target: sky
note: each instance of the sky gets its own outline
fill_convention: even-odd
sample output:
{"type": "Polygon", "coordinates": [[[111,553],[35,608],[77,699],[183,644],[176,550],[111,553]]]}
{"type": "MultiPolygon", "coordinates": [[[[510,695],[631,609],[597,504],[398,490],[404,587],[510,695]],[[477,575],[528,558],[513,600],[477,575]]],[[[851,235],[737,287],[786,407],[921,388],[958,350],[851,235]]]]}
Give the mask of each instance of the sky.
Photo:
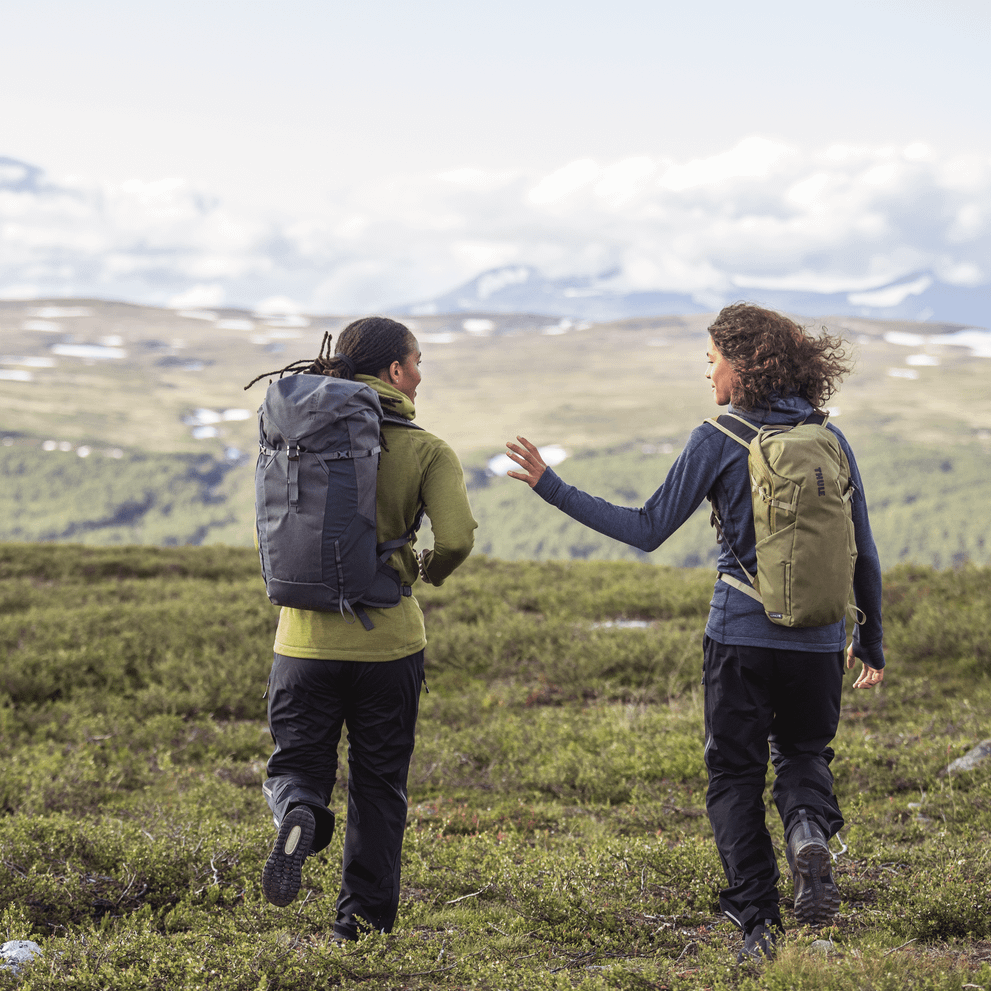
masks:
{"type": "Polygon", "coordinates": [[[464,0],[338,2],[334,0],[125,0],[0,0],[0,297],[92,295],[160,304],[355,312],[426,299],[497,265],[531,264],[552,275],[616,272],[616,287],[704,293],[752,283],[864,291],[924,270],[953,285],[991,282],[991,90],[987,80],[991,17],[989,0],[834,0],[830,4],[701,0],[692,6],[653,0],[505,0],[497,5],[464,0]]]}

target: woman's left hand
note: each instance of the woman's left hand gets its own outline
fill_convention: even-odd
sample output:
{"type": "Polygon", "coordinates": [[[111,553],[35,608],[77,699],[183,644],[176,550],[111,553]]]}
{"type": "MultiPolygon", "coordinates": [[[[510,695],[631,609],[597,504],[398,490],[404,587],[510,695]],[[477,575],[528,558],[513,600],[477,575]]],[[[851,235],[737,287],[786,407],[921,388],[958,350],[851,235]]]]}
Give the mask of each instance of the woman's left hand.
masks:
{"type": "MultiPolygon", "coordinates": [[[[875,669],[864,663],[862,665],[862,671],[854,683],[853,688],[860,688],[869,689],[882,682],[884,678],[884,669],[875,669]]],[[[846,661],[848,669],[852,668],[854,663],[855,658],[853,650],[853,643],[848,648],[846,661]]]]}
{"type": "Polygon", "coordinates": [[[531,488],[536,486],[547,466],[543,461],[536,447],[521,435],[517,437],[522,447],[508,441],[507,445],[507,456],[523,468],[524,472],[509,471],[508,476],[527,482],[531,488]]]}

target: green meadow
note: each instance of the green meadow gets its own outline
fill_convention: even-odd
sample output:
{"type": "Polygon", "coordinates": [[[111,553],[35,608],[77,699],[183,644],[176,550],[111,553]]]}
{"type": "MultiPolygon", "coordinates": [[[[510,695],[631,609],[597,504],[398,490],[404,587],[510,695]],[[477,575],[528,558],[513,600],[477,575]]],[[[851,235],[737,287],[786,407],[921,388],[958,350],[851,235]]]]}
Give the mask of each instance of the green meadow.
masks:
{"type": "MultiPolygon", "coordinates": [[[[854,692],[849,674],[833,769],[847,824],[832,844],[843,903],[833,926],[795,928],[788,879],[780,881],[787,937],[773,963],[736,966],[739,936],[717,911],[722,874],[705,815],[700,653],[713,573],[630,561],[511,562],[475,556],[441,588],[417,588],[428,622],[427,682],[413,763],[399,919],[392,935],[373,935],[342,951],[330,941],[343,835],[306,863],[300,896],[288,909],[275,909],[260,894],[260,873],[274,834],[260,788],[269,747],[263,700],[275,621],[251,549],[222,547],[120,547],[13,543],[0,546],[0,940],[34,939],[44,954],[16,977],[0,971],[0,989],[317,989],[321,988],[568,989],[991,989],[991,767],[947,775],[947,765],[987,737],[991,687],[991,569],[968,563],[951,569],[902,564],[886,574],[885,611],[889,677],[873,692],[854,692]]],[[[331,804],[344,819],[347,763],[331,804]]],[[[784,868],[781,829],[771,815],[771,829],[784,868]]]]}

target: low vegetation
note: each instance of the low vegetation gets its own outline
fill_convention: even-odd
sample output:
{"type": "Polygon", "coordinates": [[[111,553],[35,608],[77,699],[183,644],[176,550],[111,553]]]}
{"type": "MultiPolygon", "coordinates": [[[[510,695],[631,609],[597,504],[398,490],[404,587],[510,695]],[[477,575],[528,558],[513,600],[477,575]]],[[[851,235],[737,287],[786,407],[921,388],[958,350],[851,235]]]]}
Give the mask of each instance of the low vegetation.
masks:
{"type": "MultiPolygon", "coordinates": [[[[0,544],[0,940],[34,939],[45,953],[16,976],[0,971],[0,989],[284,989],[345,988],[926,989],[991,988],[991,768],[947,775],[947,765],[987,736],[991,696],[991,570],[968,565],[951,571],[902,565],[887,574],[885,597],[889,677],[872,693],[847,690],[833,768],[847,824],[833,844],[843,903],[835,924],[821,929],[795,928],[787,879],[780,881],[788,938],[772,964],[736,966],[739,935],[717,912],[722,875],[704,811],[699,647],[713,575],[626,562],[510,563],[475,557],[443,587],[417,590],[429,622],[428,679],[410,782],[410,806],[398,927],[340,951],[330,941],[343,837],[306,863],[300,898],[287,909],[274,909],[260,894],[260,872],[274,833],[259,789],[269,748],[263,700],[276,613],[263,596],[253,551],[227,548],[106,548],[0,544]]],[[[344,818],[346,764],[332,806],[344,818]]]]}

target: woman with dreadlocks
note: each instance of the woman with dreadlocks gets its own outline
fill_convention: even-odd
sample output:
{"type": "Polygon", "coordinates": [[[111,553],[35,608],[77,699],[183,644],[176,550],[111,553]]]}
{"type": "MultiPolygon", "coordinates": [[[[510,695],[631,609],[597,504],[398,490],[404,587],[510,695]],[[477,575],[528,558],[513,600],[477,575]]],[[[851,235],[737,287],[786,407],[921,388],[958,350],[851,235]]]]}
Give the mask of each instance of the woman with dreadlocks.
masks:
{"type": "MultiPolygon", "coordinates": [[[[424,681],[425,620],[415,597],[403,595],[395,608],[367,609],[375,618],[371,631],[341,613],[282,608],[275,640],[275,656],[269,683],[269,722],[275,745],[263,789],[279,833],[263,872],[262,887],[268,900],[283,907],[298,895],[304,858],[328,846],[334,829],[334,815],[328,808],[337,773],[337,749],[344,723],[348,731],[348,809],[334,939],[355,941],[362,930],[391,931],[399,904],[400,856],[407,811],[407,773],[413,748],[420,686],[424,681]]],[[[431,523],[435,547],[417,557],[408,542],[388,560],[406,586],[418,578],[438,586],[470,555],[475,528],[459,459],[445,442],[425,430],[409,428],[384,420],[376,491],[377,539],[380,544],[410,529],[421,505],[431,523]]],[[[318,359],[293,363],[281,372],[318,374],[362,382],[375,390],[383,407],[411,421],[415,415],[414,400],[421,380],[419,343],[403,324],[375,316],[350,323],[340,334],[333,354],[327,334],[318,359]]]]}
{"type": "MultiPolygon", "coordinates": [[[[509,455],[523,470],[509,473],[528,484],[544,499],[588,527],[649,552],[657,548],[709,498],[722,525],[723,545],[704,638],[705,760],[709,778],[706,805],[728,883],[720,895],[721,909],[745,934],[740,960],[770,956],[782,927],[777,886],[779,873],[762,803],[769,748],[776,773],[773,796],[785,829],[787,859],[795,882],[794,915],[800,923],[823,923],[836,913],[841,899],[831,873],[828,841],[843,825],[829,766],[834,754],[830,745],[838,726],[846,634],[844,619],[823,626],[791,627],[773,623],[744,583],[758,568],[748,449],[708,421],[694,430],[661,486],[641,509],[615,506],[568,485],[544,464],[536,448],[524,438],[508,445],[509,455]]],[[[742,303],[724,308],[709,328],[706,377],[711,384],[715,403],[747,421],[754,432],[763,425],[797,426],[826,403],[849,366],[839,338],[812,335],[781,314],[742,303]]],[[[849,668],[858,657],[864,664],[854,687],[869,689],[883,680],[880,565],[869,522],[862,481],[850,446],[840,432],[828,425],[846,458],[852,482],[852,517],[857,555],[852,585],[857,605],[867,618],[856,628],[846,659],[849,668]]]]}

